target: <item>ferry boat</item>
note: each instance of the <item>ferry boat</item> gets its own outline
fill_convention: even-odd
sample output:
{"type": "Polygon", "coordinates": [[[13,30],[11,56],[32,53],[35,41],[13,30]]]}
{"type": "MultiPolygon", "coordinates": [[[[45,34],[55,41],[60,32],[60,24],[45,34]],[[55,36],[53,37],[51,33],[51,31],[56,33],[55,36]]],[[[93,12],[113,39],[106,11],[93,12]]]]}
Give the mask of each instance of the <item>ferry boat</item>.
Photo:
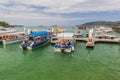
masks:
{"type": "Polygon", "coordinates": [[[74,45],[76,41],[75,42],[74,34],[72,33],[62,33],[58,34],[56,38],[58,39],[58,40],[55,45],[54,47],[54,51],[57,52],[65,52],[69,53],[73,51],[74,51],[74,45]]]}
{"type": "Polygon", "coordinates": [[[4,44],[4,45],[12,43],[14,43],[22,41],[25,36],[24,32],[16,32],[14,33],[7,33],[0,35],[0,44],[4,44]]]}
{"type": "Polygon", "coordinates": [[[24,49],[22,50],[29,49],[30,50],[35,48],[40,47],[50,42],[50,36],[49,32],[45,31],[41,31],[39,32],[33,33],[25,37],[24,41],[23,41],[21,45],[20,43],[20,48],[24,49]]]}
{"type": "Polygon", "coordinates": [[[14,28],[5,28],[1,26],[0,27],[0,34],[11,33],[16,32],[16,29],[14,28]]]}

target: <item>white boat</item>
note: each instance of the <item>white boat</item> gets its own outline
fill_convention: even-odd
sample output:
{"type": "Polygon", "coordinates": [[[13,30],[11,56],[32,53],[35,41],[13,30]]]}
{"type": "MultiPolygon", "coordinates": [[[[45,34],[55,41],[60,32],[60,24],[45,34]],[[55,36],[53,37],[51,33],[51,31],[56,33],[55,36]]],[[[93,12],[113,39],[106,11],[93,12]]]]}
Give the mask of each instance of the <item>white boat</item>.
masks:
{"type": "Polygon", "coordinates": [[[16,29],[14,28],[8,28],[0,27],[0,34],[11,33],[16,32],[16,29]]]}
{"type": "Polygon", "coordinates": [[[66,52],[70,53],[70,52],[74,51],[74,45],[76,41],[75,42],[74,34],[72,33],[61,33],[56,35],[58,36],[56,37],[58,40],[54,47],[54,51],[57,52],[66,52]]]}
{"type": "Polygon", "coordinates": [[[4,45],[12,43],[14,43],[22,41],[25,36],[25,33],[23,32],[16,32],[14,33],[6,33],[2,35],[0,35],[0,40],[1,42],[0,43],[3,43],[4,45]]]}
{"type": "Polygon", "coordinates": [[[97,28],[95,32],[95,37],[98,38],[113,39],[117,37],[116,35],[115,37],[115,32],[111,29],[113,28],[100,27],[101,28],[97,28]]]}

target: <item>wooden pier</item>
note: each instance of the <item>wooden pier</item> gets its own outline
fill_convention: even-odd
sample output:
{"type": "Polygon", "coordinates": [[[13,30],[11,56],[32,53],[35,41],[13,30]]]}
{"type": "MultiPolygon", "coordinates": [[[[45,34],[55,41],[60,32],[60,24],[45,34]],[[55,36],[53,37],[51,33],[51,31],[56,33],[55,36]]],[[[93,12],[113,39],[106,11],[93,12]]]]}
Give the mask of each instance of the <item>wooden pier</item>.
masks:
{"type": "Polygon", "coordinates": [[[87,42],[88,38],[75,38],[77,42],[78,41],[83,41],[87,42]]]}
{"type": "MultiPolygon", "coordinates": [[[[120,43],[120,39],[104,39],[94,38],[94,41],[95,43],[100,42],[113,43],[120,43]]],[[[88,40],[88,38],[75,38],[77,42],[78,41],[82,41],[87,42],[88,40]]],[[[51,41],[52,44],[54,44],[58,41],[56,39],[55,41],[51,41]]]]}
{"type": "MultiPolygon", "coordinates": [[[[97,42],[105,42],[108,43],[106,42],[111,43],[120,43],[120,39],[104,39],[94,38],[94,42],[96,43],[97,42]]],[[[83,41],[87,42],[88,38],[76,38],[77,41],[83,41]]]]}
{"type": "Polygon", "coordinates": [[[95,42],[100,42],[113,43],[120,43],[120,39],[101,39],[95,38],[95,40],[94,38],[95,42]]]}

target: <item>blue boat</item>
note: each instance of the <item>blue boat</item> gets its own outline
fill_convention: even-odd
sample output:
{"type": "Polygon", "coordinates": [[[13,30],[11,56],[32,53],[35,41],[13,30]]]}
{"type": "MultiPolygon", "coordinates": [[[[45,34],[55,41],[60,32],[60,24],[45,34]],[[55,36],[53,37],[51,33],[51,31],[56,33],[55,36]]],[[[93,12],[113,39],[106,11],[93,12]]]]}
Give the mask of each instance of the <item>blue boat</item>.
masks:
{"type": "Polygon", "coordinates": [[[20,46],[20,48],[25,49],[32,49],[43,46],[44,45],[50,42],[50,33],[46,31],[43,31],[34,33],[31,34],[26,36],[23,42],[20,46]]]}

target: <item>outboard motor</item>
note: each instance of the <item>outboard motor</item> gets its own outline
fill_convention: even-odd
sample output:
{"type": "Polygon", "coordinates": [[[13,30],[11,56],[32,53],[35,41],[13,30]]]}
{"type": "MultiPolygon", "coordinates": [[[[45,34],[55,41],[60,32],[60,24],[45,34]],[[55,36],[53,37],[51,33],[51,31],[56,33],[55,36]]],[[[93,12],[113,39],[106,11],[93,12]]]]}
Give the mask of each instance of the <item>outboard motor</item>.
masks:
{"type": "Polygon", "coordinates": [[[62,49],[61,47],[61,51],[63,54],[65,49],[63,47],[62,49]]]}
{"type": "Polygon", "coordinates": [[[2,37],[0,35],[0,44],[3,44],[2,37]]]}
{"type": "Polygon", "coordinates": [[[23,50],[27,49],[27,45],[24,43],[25,44],[21,44],[21,46],[23,50]]]}
{"type": "Polygon", "coordinates": [[[65,46],[63,45],[61,45],[61,51],[63,54],[65,50],[65,46]]]}
{"type": "Polygon", "coordinates": [[[25,40],[24,40],[21,45],[20,45],[23,50],[27,49],[27,47],[29,43],[29,41],[25,40]]]}

